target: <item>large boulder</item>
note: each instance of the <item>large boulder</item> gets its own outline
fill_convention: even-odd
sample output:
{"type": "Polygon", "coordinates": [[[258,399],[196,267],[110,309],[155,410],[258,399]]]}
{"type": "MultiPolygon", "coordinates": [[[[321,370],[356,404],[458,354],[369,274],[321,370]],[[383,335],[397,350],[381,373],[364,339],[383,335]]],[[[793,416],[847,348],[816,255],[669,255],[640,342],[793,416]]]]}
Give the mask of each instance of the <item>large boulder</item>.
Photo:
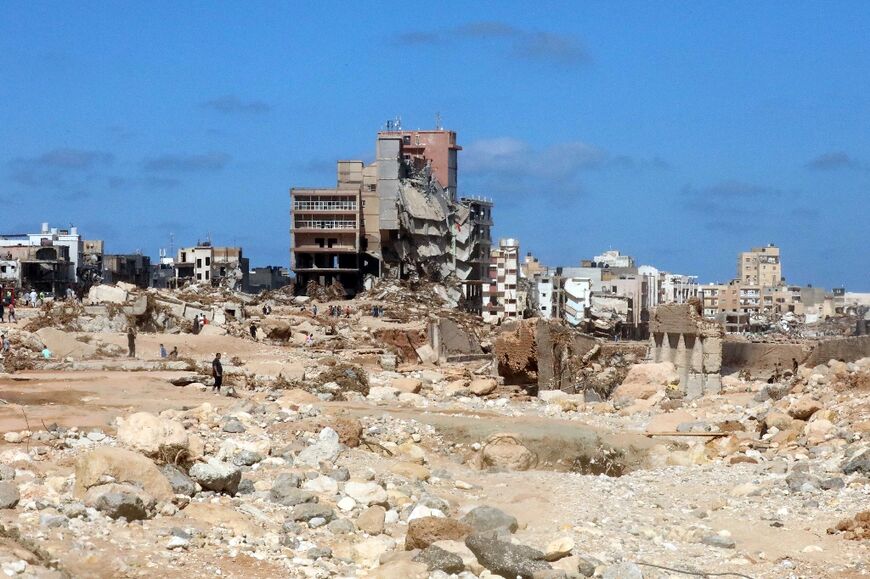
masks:
{"type": "Polygon", "coordinates": [[[485,469],[495,469],[513,471],[526,471],[537,465],[537,456],[522,444],[518,436],[510,433],[495,433],[487,438],[480,451],[478,459],[480,468],[485,469]]]}
{"type": "Polygon", "coordinates": [[[544,559],[546,554],[538,550],[527,546],[501,541],[488,534],[472,534],[466,538],[465,543],[477,558],[481,565],[493,573],[504,577],[530,579],[537,573],[552,568],[544,559]]]}
{"type": "Polygon", "coordinates": [[[175,494],[168,480],[151,460],[141,454],[125,449],[109,447],[102,447],[79,456],[75,465],[75,481],[73,493],[76,498],[83,498],[89,489],[105,483],[105,477],[111,477],[116,483],[125,483],[140,487],[149,495],[158,501],[171,500],[175,494]]]}
{"type": "Polygon", "coordinates": [[[176,456],[189,454],[189,439],[184,427],[180,422],[156,416],[146,412],[139,412],[118,420],[117,440],[123,445],[155,458],[161,458],[169,462],[176,462],[176,456]]]}
{"type": "Polygon", "coordinates": [[[135,486],[128,484],[120,484],[113,483],[94,486],[89,489],[84,497],[84,504],[97,510],[109,517],[115,519],[123,517],[129,521],[147,519],[155,504],[155,500],[147,493],[135,486]]]}
{"type": "Polygon", "coordinates": [[[447,540],[461,540],[471,532],[471,527],[453,518],[428,516],[414,519],[409,523],[405,541],[405,549],[409,550],[426,548],[436,541],[447,540]]]}
{"type": "Polygon", "coordinates": [[[191,478],[197,482],[205,489],[217,492],[223,492],[230,495],[234,495],[237,493],[242,474],[240,469],[234,465],[211,458],[205,463],[197,463],[191,467],[189,474],[191,478]]]}
{"type": "Polygon", "coordinates": [[[649,363],[631,365],[622,384],[616,387],[611,395],[612,400],[626,400],[647,399],[657,392],[665,390],[668,384],[680,381],[674,364],[667,362],[649,363]]]}

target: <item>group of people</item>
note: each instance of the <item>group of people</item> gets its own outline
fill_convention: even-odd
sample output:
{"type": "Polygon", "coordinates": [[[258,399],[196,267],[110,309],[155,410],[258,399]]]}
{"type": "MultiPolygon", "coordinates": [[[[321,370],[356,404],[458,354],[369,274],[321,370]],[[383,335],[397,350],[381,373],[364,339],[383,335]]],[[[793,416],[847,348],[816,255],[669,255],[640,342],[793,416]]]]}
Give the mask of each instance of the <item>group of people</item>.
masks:
{"type": "MultiPolygon", "coordinates": [[[[342,317],[342,310],[341,306],[335,305],[330,305],[329,308],[329,313],[331,317],[342,317]]],[[[350,318],[352,312],[350,307],[346,306],[343,311],[343,316],[346,318],[350,318]]]]}
{"type": "Polygon", "coordinates": [[[203,326],[208,325],[208,318],[204,315],[196,314],[193,321],[193,327],[192,334],[198,335],[203,326]]]}
{"type": "Polygon", "coordinates": [[[371,313],[372,317],[376,318],[383,317],[384,312],[383,307],[384,306],[376,305],[372,305],[371,313]]]}

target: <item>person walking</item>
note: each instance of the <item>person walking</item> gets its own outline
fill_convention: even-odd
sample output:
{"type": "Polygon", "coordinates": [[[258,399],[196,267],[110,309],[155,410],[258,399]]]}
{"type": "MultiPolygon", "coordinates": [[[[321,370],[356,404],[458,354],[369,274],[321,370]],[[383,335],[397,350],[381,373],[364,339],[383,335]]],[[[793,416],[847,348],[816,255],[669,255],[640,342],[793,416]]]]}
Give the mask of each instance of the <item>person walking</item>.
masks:
{"type": "Polygon", "coordinates": [[[9,303],[8,312],[8,319],[9,323],[17,323],[17,319],[15,311],[15,307],[14,302],[9,303]]]}
{"type": "Polygon", "coordinates": [[[128,348],[128,357],[132,358],[135,357],[135,346],[136,334],[134,329],[131,324],[128,328],[127,336],[128,348]]]}
{"type": "Polygon", "coordinates": [[[159,358],[164,359],[168,357],[168,354],[166,349],[162,343],[159,346],[159,358]]]}
{"type": "Polygon", "coordinates": [[[0,323],[4,323],[5,309],[4,299],[0,296],[0,323]]]}
{"type": "Polygon", "coordinates": [[[317,316],[318,309],[316,304],[315,303],[312,307],[313,318],[317,316]]]}
{"type": "Polygon", "coordinates": [[[250,325],[250,334],[252,338],[256,341],[257,339],[257,329],[256,324],[252,322],[250,325]]]}
{"type": "Polygon", "coordinates": [[[217,353],[212,363],[212,367],[214,380],[213,392],[220,393],[220,389],[222,384],[223,373],[221,361],[221,353],[217,353]]]}
{"type": "Polygon", "coordinates": [[[200,328],[199,314],[196,314],[193,321],[193,329],[192,331],[194,335],[198,335],[200,328]]]}

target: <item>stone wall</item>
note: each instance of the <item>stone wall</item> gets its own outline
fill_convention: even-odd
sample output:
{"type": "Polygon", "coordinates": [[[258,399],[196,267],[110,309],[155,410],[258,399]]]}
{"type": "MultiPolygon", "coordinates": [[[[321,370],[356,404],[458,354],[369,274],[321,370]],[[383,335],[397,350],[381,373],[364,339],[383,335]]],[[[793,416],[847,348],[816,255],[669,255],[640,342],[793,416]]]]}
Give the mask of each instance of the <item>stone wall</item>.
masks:
{"type": "Polygon", "coordinates": [[[682,390],[688,398],[696,398],[708,393],[718,393],[721,388],[721,375],[724,331],[720,324],[703,319],[694,304],[664,304],[654,310],[649,324],[650,334],[650,358],[655,362],[671,362],[676,366],[682,390]]]}

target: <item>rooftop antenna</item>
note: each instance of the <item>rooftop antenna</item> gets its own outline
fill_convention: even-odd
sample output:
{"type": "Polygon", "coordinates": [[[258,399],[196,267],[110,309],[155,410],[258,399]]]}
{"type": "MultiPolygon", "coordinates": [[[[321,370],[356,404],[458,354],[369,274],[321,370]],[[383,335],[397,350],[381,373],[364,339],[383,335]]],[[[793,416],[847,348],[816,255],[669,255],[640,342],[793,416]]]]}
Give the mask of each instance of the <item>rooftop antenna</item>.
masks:
{"type": "Polygon", "coordinates": [[[443,129],[442,125],[440,112],[436,112],[435,119],[435,129],[439,131],[443,129]]]}

